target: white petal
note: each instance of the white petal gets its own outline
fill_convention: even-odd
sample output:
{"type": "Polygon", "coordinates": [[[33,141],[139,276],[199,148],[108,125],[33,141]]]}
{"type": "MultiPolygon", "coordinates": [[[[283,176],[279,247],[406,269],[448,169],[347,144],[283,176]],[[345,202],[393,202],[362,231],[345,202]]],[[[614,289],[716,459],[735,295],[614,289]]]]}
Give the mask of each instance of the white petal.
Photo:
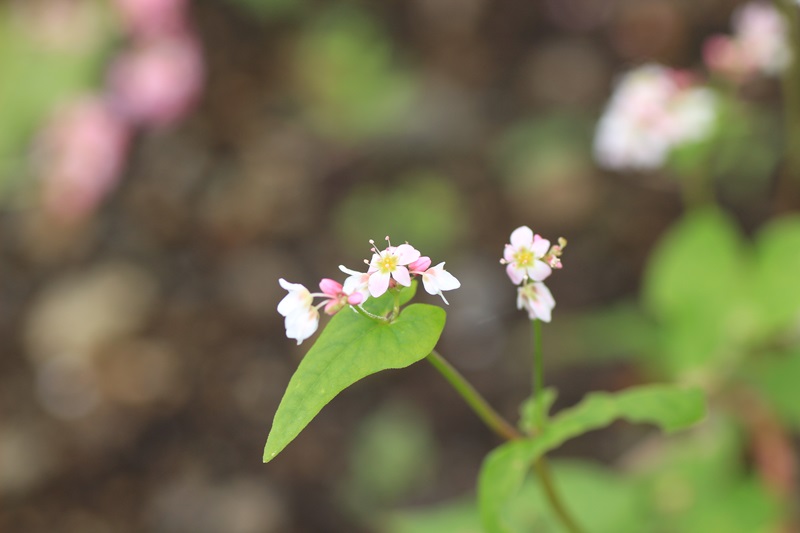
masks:
{"type": "Polygon", "coordinates": [[[406,265],[415,261],[421,256],[420,252],[408,244],[402,244],[396,248],[394,252],[398,259],[398,264],[402,265],[406,265]]]}
{"type": "Polygon", "coordinates": [[[390,276],[388,273],[375,272],[370,276],[368,285],[371,296],[378,297],[385,293],[388,288],[390,276]]]}
{"type": "Polygon", "coordinates": [[[534,239],[531,249],[533,252],[535,257],[543,257],[549,251],[550,245],[550,241],[541,237],[537,235],[534,239]]]}
{"type": "Polygon", "coordinates": [[[525,272],[524,269],[518,269],[513,263],[509,263],[506,268],[507,273],[512,282],[516,285],[520,284],[523,281],[525,272]]]}
{"type": "Polygon", "coordinates": [[[409,272],[407,268],[403,266],[397,266],[391,275],[396,280],[398,284],[408,287],[411,283],[410,276],[409,272]]]}
{"type": "Polygon", "coordinates": [[[544,262],[538,259],[534,261],[533,266],[527,269],[527,273],[530,278],[535,281],[542,281],[548,277],[552,272],[552,268],[544,262]]]}
{"type": "Polygon", "coordinates": [[[525,226],[521,226],[513,231],[510,237],[510,243],[514,248],[527,247],[531,246],[533,239],[533,231],[529,227],[525,226]]]}
{"type": "MultiPolygon", "coordinates": [[[[433,275],[440,290],[453,290],[459,288],[461,285],[458,279],[448,272],[443,268],[446,263],[443,262],[433,268],[433,275]]],[[[423,280],[424,282],[424,275],[423,280]]]]}

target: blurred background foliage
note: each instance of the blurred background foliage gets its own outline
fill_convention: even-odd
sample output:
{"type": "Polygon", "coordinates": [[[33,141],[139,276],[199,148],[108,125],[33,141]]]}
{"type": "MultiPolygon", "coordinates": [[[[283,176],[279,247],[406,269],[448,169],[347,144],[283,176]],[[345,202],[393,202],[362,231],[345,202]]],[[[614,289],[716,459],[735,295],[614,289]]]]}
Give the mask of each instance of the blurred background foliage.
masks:
{"type": "MultiPolygon", "coordinates": [[[[710,34],[727,32],[739,0],[485,1],[151,0],[145,16],[123,0],[11,0],[0,4],[0,415],[0,532],[300,532],[467,533],[480,531],[473,487],[483,456],[499,443],[425,364],[368,379],[339,396],[273,464],[261,465],[261,449],[280,397],[304,349],[286,339],[275,307],[282,296],[278,277],[312,286],[320,277],[340,277],[336,265],[360,268],[371,239],[410,242],[459,277],[463,288],[452,293],[441,351],[511,420],[528,392],[529,325],[498,261],[510,230],[525,223],[552,240],[563,234],[570,244],[550,287],[559,304],[545,329],[546,380],[561,391],[555,410],[570,406],[591,390],[614,390],[654,380],[700,384],[710,396],[710,418],[693,432],[668,438],[623,422],[574,440],[554,453],[555,476],[573,511],[591,532],[740,533],[798,531],[800,325],[800,188],[783,184],[781,80],[766,75],[735,86],[714,76],[709,83],[721,96],[713,134],[675,149],[665,167],[649,171],[604,171],[592,160],[594,129],[621,71],[652,61],[704,72],[702,43],[710,34]],[[101,119],[80,135],[68,127],[54,150],[49,125],[66,105],[89,95],[125,116],[121,143],[92,150],[110,135],[101,119]],[[173,37],[196,46],[203,65],[155,62],[138,78],[118,77],[118,58],[173,37]],[[712,182],[719,206],[683,207],[680,188],[693,180],[712,182]],[[114,92],[134,80],[144,102],[114,92]],[[88,138],[78,155],[63,146],[88,138]]],[[[559,531],[533,478],[506,511],[519,531],[559,531]]]]}

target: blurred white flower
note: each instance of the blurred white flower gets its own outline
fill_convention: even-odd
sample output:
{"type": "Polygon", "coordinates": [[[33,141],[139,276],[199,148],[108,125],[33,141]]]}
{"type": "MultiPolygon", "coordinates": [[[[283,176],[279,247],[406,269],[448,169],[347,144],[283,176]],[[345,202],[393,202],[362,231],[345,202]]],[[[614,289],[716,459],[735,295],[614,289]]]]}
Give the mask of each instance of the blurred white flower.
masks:
{"type": "Polygon", "coordinates": [[[733,36],[716,35],[709,38],[704,45],[704,58],[710,68],[738,81],[757,74],[776,75],[783,71],[791,59],[791,51],[788,44],[786,22],[781,14],[769,3],[757,1],[743,5],[734,12],[732,19],[733,36]]]}
{"type": "Polygon", "coordinates": [[[555,301],[551,293],[544,283],[540,282],[532,282],[524,284],[518,288],[518,292],[517,305],[518,309],[525,309],[528,313],[530,321],[538,319],[544,322],[550,322],[551,318],[552,310],[555,306],[555,301]]]}
{"type": "Polygon", "coordinates": [[[598,124],[595,137],[594,148],[595,157],[600,165],[613,169],[632,169],[641,170],[657,168],[663,164],[673,148],[687,142],[701,140],[712,130],[716,116],[717,97],[712,90],[697,85],[689,73],[655,64],[647,64],[625,74],[618,82],[614,92],[598,124]]]}

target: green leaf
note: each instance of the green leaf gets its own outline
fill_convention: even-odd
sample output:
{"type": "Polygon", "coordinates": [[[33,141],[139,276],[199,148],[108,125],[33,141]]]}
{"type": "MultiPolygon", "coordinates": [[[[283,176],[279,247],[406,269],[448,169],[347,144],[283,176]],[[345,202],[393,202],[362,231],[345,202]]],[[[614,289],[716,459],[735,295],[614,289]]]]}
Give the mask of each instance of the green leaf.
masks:
{"type": "Polygon", "coordinates": [[[746,363],[741,372],[743,378],[756,386],[785,424],[796,429],[800,429],[800,401],[798,401],[797,382],[800,375],[800,347],[796,347],[783,353],[765,354],[746,363]]]}
{"type": "Polygon", "coordinates": [[[797,277],[800,272],[800,216],[790,216],[772,222],[759,233],[756,243],[756,265],[757,271],[756,280],[757,288],[755,292],[759,306],[759,315],[764,323],[765,335],[778,332],[792,325],[800,316],[800,283],[797,283],[797,277]]]}
{"type": "Polygon", "coordinates": [[[702,370],[712,372],[715,365],[742,346],[758,325],[758,318],[752,305],[749,256],[743,246],[739,231],[731,219],[716,209],[711,208],[691,212],[671,229],[655,250],[645,276],[643,290],[645,303],[664,327],[661,339],[662,363],[668,371],[680,376],[688,372],[702,370]]]}
{"type": "Polygon", "coordinates": [[[556,448],[569,439],[595,429],[602,428],[617,419],[626,419],[632,422],[644,422],[656,424],[665,431],[672,432],[685,428],[701,420],[705,412],[705,402],[702,392],[696,389],[686,389],[668,385],[650,385],[634,388],[615,394],[601,392],[590,394],[577,405],[558,414],[541,433],[534,438],[509,442],[499,447],[489,454],[483,464],[478,485],[478,497],[483,525],[489,533],[503,533],[511,531],[504,517],[505,504],[519,491],[532,465],[547,452],[556,448]]]}
{"type": "Polygon", "coordinates": [[[520,416],[519,427],[525,433],[529,433],[533,432],[537,425],[539,413],[543,412],[548,415],[557,397],[557,391],[553,388],[545,388],[541,394],[529,397],[520,405],[520,416]]]}
{"type": "Polygon", "coordinates": [[[346,309],[335,315],[300,364],[292,377],[275,415],[272,427],[265,446],[263,458],[264,462],[270,461],[294,439],[320,411],[327,404],[341,391],[361,379],[382,370],[404,368],[428,356],[438,341],[444,326],[446,314],[441,307],[419,304],[406,307],[392,323],[375,321],[346,309]]]}

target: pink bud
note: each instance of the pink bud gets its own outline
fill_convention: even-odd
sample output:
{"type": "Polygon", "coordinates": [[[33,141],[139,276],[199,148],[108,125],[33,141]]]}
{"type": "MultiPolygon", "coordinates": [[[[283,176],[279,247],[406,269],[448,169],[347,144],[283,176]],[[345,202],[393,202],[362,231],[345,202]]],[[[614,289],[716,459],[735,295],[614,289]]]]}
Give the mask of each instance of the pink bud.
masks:
{"type": "Polygon", "coordinates": [[[421,273],[426,271],[430,267],[431,263],[431,259],[426,256],[421,256],[420,258],[413,262],[408,265],[408,270],[413,273],[421,273]]]}
{"type": "Polygon", "coordinates": [[[342,293],[343,285],[334,280],[329,278],[323,278],[319,284],[321,291],[327,295],[334,297],[338,296],[342,293]]]}
{"type": "Polygon", "coordinates": [[[357,292],[352,294],[347,298],[348,304],[353,305],[357,305],[363,302],[364,299],[363,294],[357,292]]]}

